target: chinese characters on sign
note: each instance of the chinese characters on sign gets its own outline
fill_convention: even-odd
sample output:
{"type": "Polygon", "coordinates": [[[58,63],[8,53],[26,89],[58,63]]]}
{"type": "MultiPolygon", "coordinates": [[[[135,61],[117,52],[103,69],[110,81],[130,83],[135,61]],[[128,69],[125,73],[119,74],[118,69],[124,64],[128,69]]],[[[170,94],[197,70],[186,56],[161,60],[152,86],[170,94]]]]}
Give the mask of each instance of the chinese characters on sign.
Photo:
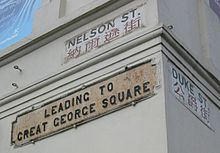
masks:
{"type": "Polygon", "coordinates": [[[89,121],[98,117],[123,108],[130,105],[133,101],[137,102],[143,98],[149,98],[155,94],[154,88],[157,84],[156,68],[155,64],[148,62],[116,75],[108,79],[98,83],[94,83],[94,84],[83,89],[77,91],[65,97],[48,103],[44,105],[39,108],[25,113],[18,116],[12,124],[12,134],[11,139],[13,145],[14,143],[16,147],[42,138],[48,136],[89,121]]]}
{"type": "Polygon", "coordinates": [[[187,76],[183,74],[180,70],[173,65],[170,66],[171,80],[171,88],[172,92],[179,101],[185,106],[201,120],[207,125],[210,126],[210,119],[209,121],[210,115],[210,111],[209,104],[210,102],[208,98],[193,82],[189,80],[187,76]]]}
{"type": "Polygon", "coordinates": [[[64,63],[67,63],[69,60],[77,58],[82,55],[90,51],[106,44],[116,39],[132,32],[137,29],[138,29],[144,26],[143,25],[142,12],[141,14],[143,8],[139,7],[139,8],[134,9],[127,12],[122,15],[115,18],[105,23],[101,24],[70,39],[65,42],[65,47],[66,47],[64,55],[64,63]]]}
{"type": "Polygon", "coordinates": [[[34,15],[38,7],[40,6],[41,0],[0,0],[0,50],[5,48],[19,41],[29,35],[32,31],[32,24],[34,15]]]}

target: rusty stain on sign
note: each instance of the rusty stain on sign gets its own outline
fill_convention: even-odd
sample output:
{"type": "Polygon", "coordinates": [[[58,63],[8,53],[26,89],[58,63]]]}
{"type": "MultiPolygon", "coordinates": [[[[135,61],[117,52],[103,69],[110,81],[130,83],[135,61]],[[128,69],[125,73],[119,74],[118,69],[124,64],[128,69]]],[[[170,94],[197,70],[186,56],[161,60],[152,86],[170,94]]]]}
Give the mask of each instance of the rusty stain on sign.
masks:
{"type": "Polygon", "coordinates": [[[148,62],[132,68],[103,81],[96,83],[85,88],[81,90],[75,92],[71,94],[66,97],[53,101],[49,103],[45,104],[39,108],[25,113],[17,116],[16,120],[12,124],[12,135],[11,139],[12,143],[16,146],[21,146],[28,143],[50,136],[57,133],[79,125],[114,111],[125,107],[135,103],[139,100],[144,98],[148,98],[154,95],[155,91],[154,89],[157,83],[156,74],[156,66],[151,64],[152,63],[148,62]]]}

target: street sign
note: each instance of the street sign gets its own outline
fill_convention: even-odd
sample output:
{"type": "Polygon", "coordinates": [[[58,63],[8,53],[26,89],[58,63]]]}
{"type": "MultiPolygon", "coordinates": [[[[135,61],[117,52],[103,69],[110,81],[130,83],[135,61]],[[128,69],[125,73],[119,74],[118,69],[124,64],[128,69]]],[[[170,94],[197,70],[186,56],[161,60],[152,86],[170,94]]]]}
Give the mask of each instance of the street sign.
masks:
{"type": "Polygon", "coordinates": [[[144,27],[144,23],[143,14],[144,10],[142,6],[137,8],[133,9],[124,13],[124,14],[118,16],[104,23],[99,24],[95,27],[93,27],[78,35],[73,37],[65,42],[65,49],[66,47],[64,54],[64,63],[68,63],[67,62],[75,59],[87,53],[111,42],[117,39],[133,32],[142,27],[144,27]]]}
{"type": "Polygon", "coordinates": [[[144,98],[148,98],[154,95],[155,91],[154,89],[157,83],[156,74],[156,68],[155,64],[153,65],[149,62],[143,64],[111,77],[103,81],[98,82],[91,85],[73,93],[63,98],[58,99],[45,104],[39,108],[22,114],[17,116],[16,120],[12,124],[12,134],[11,138],[12,144],[15,144],[15,146],[20,146],[24,144],[29,143],[32,141],[36,141],[43,138],[79,125],[99,117],[110,113],[123,108],[127,106],[131,105],[132,102],[136,102],[144,98]]]}
{"type": "Polygon", "coordinates": [[[199,89],[197,85],[190,80],[182,71],[172,64],[170,62],[170,70],[169,68],[170,74],[170,89],[172,93],[179,102],[180,102],[187,108],[203,122],[208,126],[210,127],[210,114],[211,114],[209,105],[211,103],[209,99],[204,93],[204,92],[199,89]]]}

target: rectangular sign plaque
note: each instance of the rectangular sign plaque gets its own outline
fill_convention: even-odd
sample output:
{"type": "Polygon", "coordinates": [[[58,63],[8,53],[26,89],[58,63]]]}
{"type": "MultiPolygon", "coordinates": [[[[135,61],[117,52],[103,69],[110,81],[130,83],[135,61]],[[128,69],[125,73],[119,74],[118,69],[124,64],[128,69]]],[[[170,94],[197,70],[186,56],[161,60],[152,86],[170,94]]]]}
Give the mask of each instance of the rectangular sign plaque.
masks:
{"type": "Polygon", "coordinates": [[[209,99],[204,93],[204,92],[199,89],[197,85],[190,80],[186,75],[175,66],[172,64],[170,64],[170,88],[172,93],[179,102],[180,102],[187,108],[195,115],[204,123],[209,127],[211,126],[210,123],[210,114],[211,114],[209,105],[211,103],[209,99]]]}
{"type": "Polygon", "coordinates": [[[64,62],[62,63],[67,63],[68,61],[73,60],[104,45],[126,35],[131,33],[136,30],[141,28],[144,27],[144,20],[143,16],[144,12],[144,8],[143,7],[140,7],[133,9],[124,13],[124,14],[118,16],[104,23],[101,23],[95,27],[92,27],[86,31],[78,35],[73,37],[65,42],[65,47],[64,58],[63,56],[64,62]]]}
{"type": "Polygon", "coordinates": [[[148,98],[154,95],[155,93],[154,89],[156,85],[157,81],[156,72],[156,66],[148,62],[132,68],[122,73],[115,75],[110,78],[103,81],[98,82],[91,85],[75,92],[63,98],[45,104],[39,108],[34,110],[29,111],[17,116],[16,120],[12,124],[12,134],[11,139],[12,143],[16,146],[21,146],[24,144],[30,143],[32,141],[36,141],[45,137],[49,136],[76,126],[92,120],[99,117],[109,113],[123,108],[137,102],[139,100],[144,98],[148,98]]]}

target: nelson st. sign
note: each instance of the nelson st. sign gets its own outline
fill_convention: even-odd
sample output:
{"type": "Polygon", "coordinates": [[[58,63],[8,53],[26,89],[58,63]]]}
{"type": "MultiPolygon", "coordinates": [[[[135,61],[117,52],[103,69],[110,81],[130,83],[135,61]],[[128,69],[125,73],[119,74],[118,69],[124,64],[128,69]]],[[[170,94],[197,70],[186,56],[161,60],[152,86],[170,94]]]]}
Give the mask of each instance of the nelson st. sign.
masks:
{"type": "Polygon", "coordinates": [[[78,35],[73,37],[65,42],[65,50],[63,60],[64,58],[64,63],[66,63],[79,57],[89,52],[107,44],[115,40],[131,33],[144,26],[143,11],[144,13],[143,6],[141,6],[126,12],[125,13],[114,18],[108,21],[90,29],[78,35]]]}

